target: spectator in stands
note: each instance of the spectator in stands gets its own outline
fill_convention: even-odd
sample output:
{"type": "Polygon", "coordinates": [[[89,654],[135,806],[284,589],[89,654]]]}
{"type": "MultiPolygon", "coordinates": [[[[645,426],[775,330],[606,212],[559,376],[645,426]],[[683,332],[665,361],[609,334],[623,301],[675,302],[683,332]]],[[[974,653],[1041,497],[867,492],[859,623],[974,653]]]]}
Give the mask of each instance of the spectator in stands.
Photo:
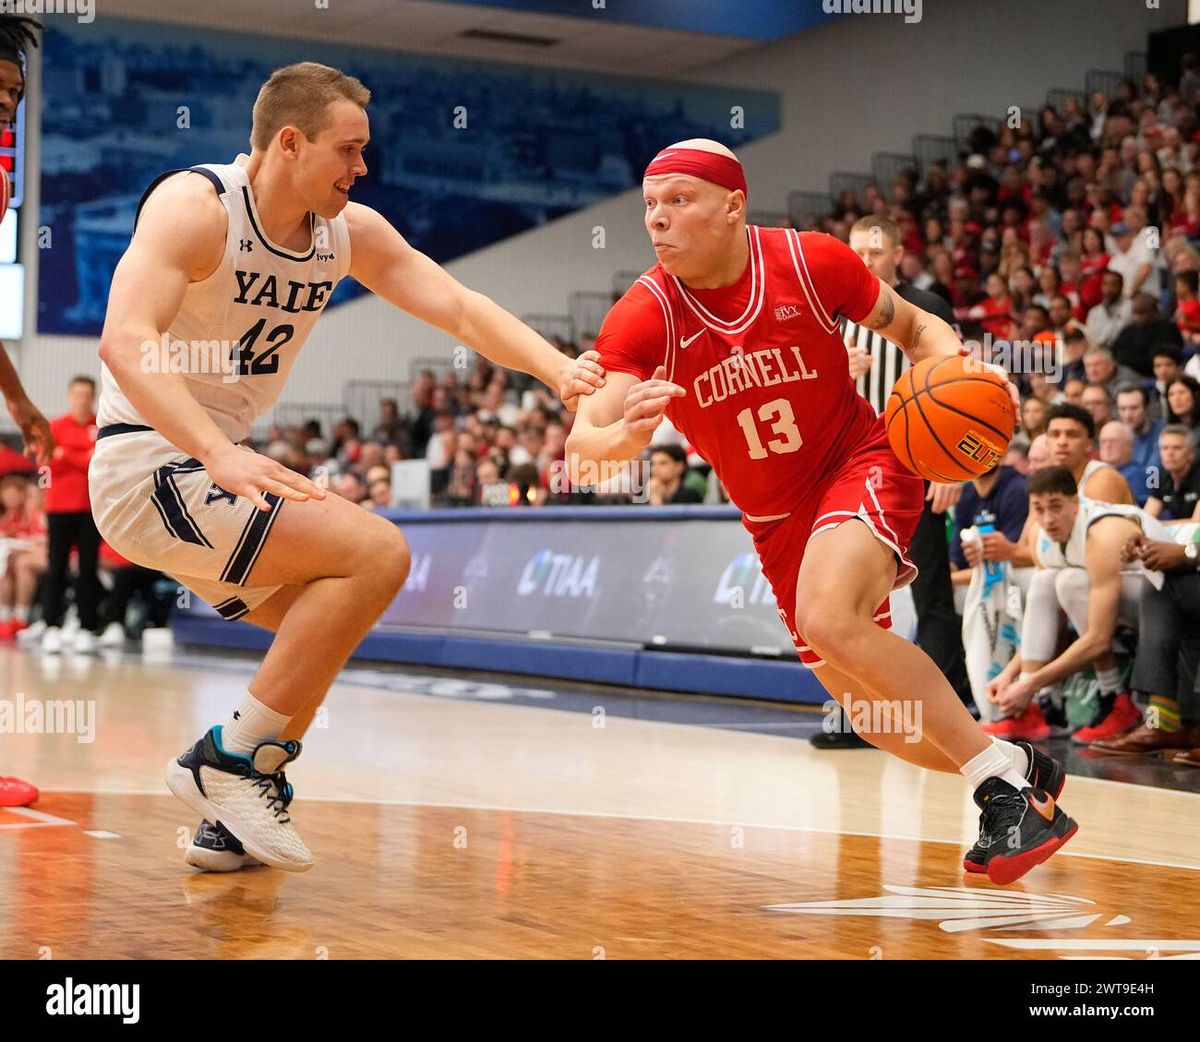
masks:
{"type": "Polygon", "coordinates": [[[1153,349],[1152,356],[1154,380],[1153,387],[1148,389],[1151,412],[1155,419],[1166,422],[1167,411],[1166,390],[1168,384],[1183,373],[1181,348],[1173,345],[1164,345],[1153,349]]]}
{"type": "Polygon", "coordinates": [[[1133,495],[1135,503],[1140,507],[1145,505],[1150,493],[1147,486],[1148,472],[1133,459],[1134,441],[1132,432],[1128,426],[1119,420],[1112,420],[1099,427],[1099,459],[1120,472],[1127,482],[1133,495]]]}
{"type": "Polygon", "coordinates": [[[1133,440],[1132,461],[1146,474],[1151,473],[1151,468],[1159,466],[1158,438],[1164,421],[1152,417],[1149,408],[1149,394],[1143,386],[1121,387],[1117,394],[1117,416],[1130,430],[1133,440]]]}
{"type": "Polygon", "coordinates": [[[1200,382],[1187,375],[1179,375],[1167,384],[1165,397],[1166,403],[1166,420],[1168,424],[1178,424],[1189,430],[1193,448],[1200,448],[1200,382]]]}
{"type": "Polygon", "coordinates": [[[1139,384],[1142,380],[1140,374],[1124,366],[1118,364],[1112,351],[1101,347],[1094,347],[1085,352],[1084,359],[1085,376],[1089,385],[1103,387],[1113,397],[1119,387],[1139,384]]]}
{"type": "Polygon", "coordinates": [[[76,605],[80,626],[74,642],[74,650],[87,652],[95,649],[99,620],[100,587],[97,572],[100,537],[91,513],[88,483],[88,469],[95,446],[97,431],[95,415],[95,380],[79,375],[71,381],[68,391],[69,411],[50,423],[55,445],[46,492],[46,508],[49,546],[43,609],[46,627],[42,640],[42,651],[53,654],[63,650],[62,626],[72,551],[77,556],[76,605]]]}
{"type": "Polygon", "coordinates": [[[1188,428],[1175,424],[1167,424],[1160,433],[1159,446],[1162,469],[1157,474],[1151,472],[1150,493],[1144,508],[1149,515],[1169,520],[1189,519],[1197,513],[1197,503],[1200,499],[1200,466],[1197,462],[1197,453],[1188,428]]]}
{"type": "Polygon", "coordinates": [[[1031,395],[1022,401],[1020,413],[1020,427],[1030,440],[1045,432],[1049,405],[1040,398],[1031,395]]]}
{"type": "Polygon", "coordinates": [[[372,506],[380,508],[386,508],[391,506],[391,499],[392,495],[390,481],[386,478],[380,477],[369,484],[369,499],[372,506]]]}
{"type": "Polygon", "coordinates": [[[29,626],[37,584],[48,564],[46,518],[41,506],[39,489],[23,475],[10,474],[0,479],[0,538],[5,556],[0,584],[0,639],[10,639],[29,626]]]}
{"type": "Polygon", "coordinates": [[[1012,467],[1000,465],[967,483],[954,510],[955,536],[950,540],[951,580],[956,586],[969,584],[973,570],[981,560],[1008,561],[1019,567],[1032,564],[1029,551],[1019,543],[1028,512],[1025,478],[1012,467]],[[986,517],[991,518],[997,531],[983,536],[981,543],[963,544],[959,534],[986,517]]]}
{"type": "Polygon", "coordinates": [[[399,415],[398,402],[393,398],[382,398],[379,404],[379,421],[372,435],[372,439],[384,445],[396,442],[403,432],[403,422],[399,415]]]}
{"type": "Polygon", "coordinates": [[[1160,316],[1156,298],[1142,292],[1132,299],[1132,320],[1118,334],[1112,345],[1112,353],[1118,363],[1135,371],[1139,377],[1149,377],[1153,372],[1153,358],[1155,351],[1165,345],[1182,346],[1182,339],[1178,326],[1160,316]]]}
{"type": "Polygon", "coordinates": [[[1200,288],[1200,273],[1193,271],[1186,271],[1174,275],[1174,289],[1177,303],[1174,318],[1183,339],[1185,346],[1193,348],[1200,346],[1200,300],[1197,293],[1200,288]]]}
{"type": "Polygon", "coordinates": [[[1049,308],[1049,317],[1052,329],[1060,337],[1066,337],[1071,331],[1077,331],[1082,336],[1086,337],[1086,330],[1084,325],[1074,318],[1073,307],[1068,297],[1061,292],[1057,292],[1050,297],[1049,308]]]}
{"type": "Polygon", "coordinates": [[[1156,754],[1170,750],[1179,750],[1172,762],[1200,767],[1200,659],[1200,577],[1197,573],[1196,535],[1200,535],[1200,529],[1186,543],[1151,539],[1142,534],[1131,535],[1122,551],[1122,560],[1128,564],[1137,562],[1164,575],[1161,589],[1147,582],[1141,592],[1137,646],[1130,686],[1149,697],[1149,708],[1143,723],[1136,729],[1120,737],[1094,742],[1090,748],[1102,752],[1125,754],[1156,754]]]}
{"type": "Polygon", "coordinates": [[[1082,408],[1082,401],[1083,393],[1087,386],[1085,380],[1078,378],[1071,378],[1063,382],[1061,395],[1054,404],[1068,404],[1082,408]]]}
{"type": "Polygon", "coordinates": [[[686,454],[683,448],[676,444],[661,444],[653,447],[650,454],[650,474],[646,488],[646,501],[651,505],[657,506],[702,503],[703,497],[685,484],[684,479],[688,469],[686,454]]]}
{"type": "Polygon", "coordinates": [[[1092,345],[1111,348],[1118,334],[1132,319],[1132,301],[1123,294],[1123,278],[1118,271],[1104,270],[1101,279],[1102,300],[1088,311],[1086,327],[1092,345]]]}
{"type": "Polygon", "coordinates": [[[508,486],[501,481],[501,470],[495,458],[489,456],[480,460],[476,466],[475,497],[474,504],[486,506],[504,506],[508,504],[508,486]]]}
{"type": "Polygon", "coordinates": [[[353,471],[347,471],[338,475],[334,483],[334,490],[336,494],[349,501],[360,504],[367,498],[366,486],[357,472],[353,471]]]}
{"type": "Polygon", "coordinates": [[[1081,403],[1091,415],[1097,429],[1101,428],[1113,418],[1113,412],[1114,400],[1107,387],[1103,384],[1089,384],[1083,391],[1081,403]]]}
{"type": "MultiPolygon", "coordinates": [[[[1084,360],[1085,355],[1090,346],[1086,333],[1081,329],[1069,329],[1061,341],[1062,347],[1062,356],[1060,380],[1078,379],[1086,382],[1087,378],[1084,360]]],[[[1058,344],[1057,337],[1053,343],[1058,344]]]]}

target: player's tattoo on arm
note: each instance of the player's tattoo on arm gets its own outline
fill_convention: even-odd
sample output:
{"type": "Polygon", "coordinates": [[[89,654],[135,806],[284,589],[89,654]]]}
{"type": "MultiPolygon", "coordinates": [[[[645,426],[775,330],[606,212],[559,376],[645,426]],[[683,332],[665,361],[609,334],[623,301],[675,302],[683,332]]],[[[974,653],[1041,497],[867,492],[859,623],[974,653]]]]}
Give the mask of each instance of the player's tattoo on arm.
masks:
{"type": "Polygon", "coordinates": [[[895,306],[890,292],[885,285],[882,289],[882,310],[877,320],[871,323],[872,329],[881,330],[889,326],[892,322],[895,316],[895,306]]]}
{"type": "Polygon", "coordinates": [[[916,328],[911,342],[908,348],[909,352],[915,351],[919,345],[920,338],[922,334],[927,328],[926,324],[919,324],[916,328]]]}

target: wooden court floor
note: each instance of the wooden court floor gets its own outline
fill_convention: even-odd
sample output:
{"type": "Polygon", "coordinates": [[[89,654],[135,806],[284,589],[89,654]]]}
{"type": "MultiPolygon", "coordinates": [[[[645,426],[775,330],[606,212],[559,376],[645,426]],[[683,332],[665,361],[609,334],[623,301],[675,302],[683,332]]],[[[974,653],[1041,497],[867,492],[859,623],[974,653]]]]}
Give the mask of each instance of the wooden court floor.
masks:
{"type": "Polygon", "coordinates": [[[960,856],[976,830],[976,811],[960,779],[923,773],[877,753],[820,754],[793,738],[606,715],[602,694],[591,714],[338,684],[289,777],[298,791],[292,817],[318,859],[314,870],[297,876],[260,868],[227,875],[199,874],[182,863],[182,848],[197,822],[164,788],[160,771],[240,696],[247,673],[123,657],[51,659],[0,651],[0,701],[82,699],[95,705],[90,734],[0,734],[0,773],[26,776],[44,789],[33,809],[0,811],[0,957],[9,958],[804,958],[1200,958],[1200,837],[1197,794],[1072,776],[1061,801],[1082,826],[1065,852],[1009,888],[961,875],[960,856]]]}

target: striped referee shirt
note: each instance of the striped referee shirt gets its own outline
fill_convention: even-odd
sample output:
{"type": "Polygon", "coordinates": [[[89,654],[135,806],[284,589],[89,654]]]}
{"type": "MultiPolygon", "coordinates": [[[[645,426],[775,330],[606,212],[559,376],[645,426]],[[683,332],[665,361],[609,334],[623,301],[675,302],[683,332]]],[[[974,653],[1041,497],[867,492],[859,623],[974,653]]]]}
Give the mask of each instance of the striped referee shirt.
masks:
{"type": "MultiPolygon", "coordinates": [[[[873,362],[871,369],[857,378],[856,388],[880,414],[884,411],[887,399],[896,381],[911,364],[902,350],[873,329],[842,319],[843,341],[850,347],[864,348],[873,362]]],[[[892,288],[902,299],[941,318],[957,331],[956,321],[950,306],[942,296],[916,288],[911,283],[901,283],[892,288]]]]}

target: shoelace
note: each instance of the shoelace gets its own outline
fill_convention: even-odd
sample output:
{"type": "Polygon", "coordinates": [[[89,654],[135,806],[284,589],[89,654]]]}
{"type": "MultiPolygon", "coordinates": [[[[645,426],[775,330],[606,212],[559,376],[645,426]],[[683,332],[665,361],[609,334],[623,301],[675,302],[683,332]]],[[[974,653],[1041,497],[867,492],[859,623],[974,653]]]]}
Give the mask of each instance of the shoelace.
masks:
{"type": "Polygon", "coordinates": [[[290,824],[290,816],[287,812],[287,807],[291,800],[292,790],[282,770],[275,775],[264,775],[256,772],[252,779],[254,783],[260,790],[260,795],[266,798],[267,805],[280,824],[290,824]]]}

